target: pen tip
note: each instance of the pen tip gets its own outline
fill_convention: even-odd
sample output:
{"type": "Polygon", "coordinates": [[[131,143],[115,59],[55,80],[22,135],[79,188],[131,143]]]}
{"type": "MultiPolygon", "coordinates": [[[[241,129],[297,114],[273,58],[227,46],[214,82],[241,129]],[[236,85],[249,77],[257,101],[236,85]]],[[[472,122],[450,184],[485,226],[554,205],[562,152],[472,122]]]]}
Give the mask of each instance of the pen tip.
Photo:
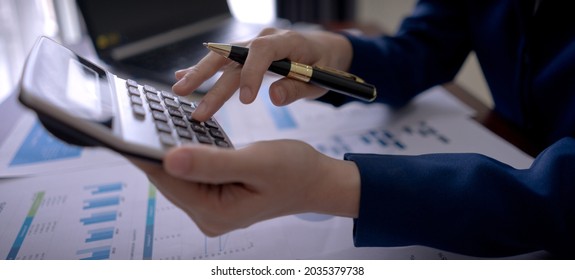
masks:
{"type": "Polygon", "coordinates": [[[207,47],[208,45],[209,44],[205,42],[204,41],[203,46],[207,47]]]}

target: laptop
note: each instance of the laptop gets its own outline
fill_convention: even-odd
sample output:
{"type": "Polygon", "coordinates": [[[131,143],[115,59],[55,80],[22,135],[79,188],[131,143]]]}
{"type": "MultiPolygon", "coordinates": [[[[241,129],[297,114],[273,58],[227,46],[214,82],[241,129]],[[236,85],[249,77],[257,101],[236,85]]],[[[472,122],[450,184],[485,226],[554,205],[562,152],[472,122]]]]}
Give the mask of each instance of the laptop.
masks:
{"type": "MultiPolygon", "coordinates": [[[[197,0],[173,0],[151,1],[127,0],[75,0],[97,54],[100,59],[111,66],[115,72],[128,74],[134,79],[152,81],[169,87],[176,82],[173,72],[196,64],[209,51],[201,44],[205,42],[236,42],[254,37],[266,26],[258,24],[240,22],[233,18],[226,0],[201,1],[197,0]]],[[[205,92],[211,87],[212,81],[199,88],[198,92],[205,92]]],[[[285,22],[279,21],[273,26],[286,27],[285,22]]]]}

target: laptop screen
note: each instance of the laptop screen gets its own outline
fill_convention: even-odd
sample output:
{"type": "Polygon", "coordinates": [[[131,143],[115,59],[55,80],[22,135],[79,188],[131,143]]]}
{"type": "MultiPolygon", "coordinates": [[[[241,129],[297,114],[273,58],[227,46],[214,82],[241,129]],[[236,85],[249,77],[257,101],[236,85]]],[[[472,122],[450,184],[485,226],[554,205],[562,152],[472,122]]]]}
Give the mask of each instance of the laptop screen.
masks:
{"type": "Polygon", "coordinates": [[[156,35],[161,34],[196,23],[224,16],[232,17],[226,0],[212,0],[208,1],[192,0],[167,0],[155,1],[127,0],[77,0],[78,7],[84,19],[88,31],[99,53],[106,52],[110,49],[148,38],[156,35]]]}

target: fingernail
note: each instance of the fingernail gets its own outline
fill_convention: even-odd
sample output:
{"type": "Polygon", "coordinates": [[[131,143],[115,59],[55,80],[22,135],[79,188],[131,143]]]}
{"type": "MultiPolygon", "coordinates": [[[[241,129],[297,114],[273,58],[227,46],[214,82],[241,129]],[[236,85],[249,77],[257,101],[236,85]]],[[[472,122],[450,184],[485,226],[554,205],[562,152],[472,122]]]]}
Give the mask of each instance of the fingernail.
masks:
{"type": "Polygon", "coordinates": [[[285,93],[284,95],[284,90],[281,88],[279,87],[275,89],[275,100],[277,105],[281,105],[285,103],[286,97],[285,93]]]}
{"type": "Polygon", "coordinates": [[[247,87],[242,87],[240,90],[240,98],[243,103],[245,103],[249,102],[252,98],[252,94],[251,90],[247,87]]]}

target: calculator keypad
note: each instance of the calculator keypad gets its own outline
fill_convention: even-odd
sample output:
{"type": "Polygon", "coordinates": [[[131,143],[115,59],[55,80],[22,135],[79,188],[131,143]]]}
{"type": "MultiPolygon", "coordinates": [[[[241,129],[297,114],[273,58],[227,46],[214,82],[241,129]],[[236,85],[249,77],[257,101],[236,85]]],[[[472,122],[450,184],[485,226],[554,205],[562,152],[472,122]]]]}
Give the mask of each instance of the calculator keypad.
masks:
{"type": "Polygon", "coordinates": [[[175,146],[179,144],[192,143],[196,142],[226,148],[232,147],[219,124],[212,118],[205,122],[199,122],[191,118],[191,114],[195,109],[195,104],[178,97],[171,93],[166,91],[160,91],[149,85],[139,85],[136,81],[128,79],[126,85],[134,116],[138,119],[143,120],[147,117],[151,117],[154,121],[158,135],[159,141],[166,146],[175,146]],[[146,113],[145,102],[150,110],[149,114],[146,113]]]}

